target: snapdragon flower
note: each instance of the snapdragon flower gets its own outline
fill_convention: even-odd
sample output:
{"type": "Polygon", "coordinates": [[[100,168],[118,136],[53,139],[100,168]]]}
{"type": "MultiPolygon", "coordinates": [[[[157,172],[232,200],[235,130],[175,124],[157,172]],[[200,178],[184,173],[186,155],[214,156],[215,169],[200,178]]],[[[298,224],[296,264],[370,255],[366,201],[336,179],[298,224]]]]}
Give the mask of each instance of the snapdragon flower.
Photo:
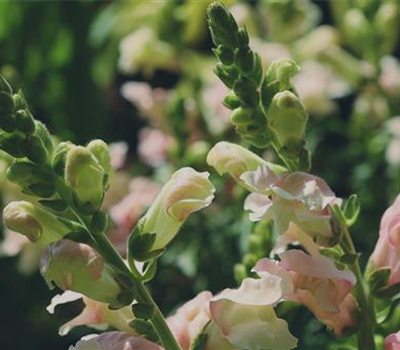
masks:
{"type": "Polygon", "coordinates": [[[356,279],[353,273],[348,270],[339,270],[330,258],[320,255],[311,256],[300,250],[289,250],[279,255],[281,262],[265,259],[260,260],[255,266],[254,271],[258,273],[266,272],[285,279],[291,281],[293,285],[293,290],[285,296],[285,299],[296,301],[305,305],[311,310],[318,319],[334,331],[337,335],[341,336],[346,328],[350,328],[354,326],[354,318],[356,309],[356,305],[354,300],[350,293],[352,288],[356,284],[356,279]]]}
{"type": "Polygon", "coordinates": [[[156,239],[152,246],[152,250],[164,249],[167,244],[173,239],[186,219],[192,213],[202,209],[210,205],[214,197],[215,188],[209,180],[209,174],[206,172],[196,172],[193,168],[185,167],[175,172],[164,186],[147,212],[139,221],[138,226],[141,233],[156,233],[156,239]]]}
{"type": "Polygon", "coordinates": [[[247,186],[246,182],[241,179],[242,174],[249,171],[255,171],[261,166],[267,166],[274,170],[274,172],[278,174],[283,173],[286,169],[282,167],[266,161],[252,152],[241,146],[224,141],[220,141],[209,151],[207,158],[207,163],[211,166],[215,168],[219,175],[227,173],[236,181],[245,187],[247,186]]]}
{"type": "Polygon", "coordinates": [[[380,269],[390,269],[390,274],[388,280],[388,286],[391,286],[400,283],[400,263],[399,265],[400,257],[400,195],[398,195],[393,204],[387,209],[382,217],[379,232],[379,237],[374,250],[371,256],[368,270],[371,272],[380,269]]]}
{"type": "Polygon", "coordinates": [[[69,333],[74,327],[81,326],[88,326],[96,329],[103,330],[109,327],[128,333],[134,334],[133,329],[128,325],[134,318],[131,307],[127,306],[116,310],[109,309],[108,305],[89,298],[79,293],[70,291],[66,291],[61,294],[58,294],[52,298],[50,305],[47,307],[47,311],[53,315],[55,308],[59,305],[72,302],[78,300],[82,300],[85,306],[81,313],[60,327],[59,334],[63,336],[69,333]]]}
{"type": "Polygon", "coordinates": [[[323,245],[328,245],[333,243],[336,239],[331,223],[331,211],[329,206],[339,202],[330,188],[321,178],[302,172],[286,173],[279,175],[274,172],[269,166],[264,165],[253,171],[246,172],[241,175],[241,179],[253,192],[247,198],[244,205],[245,209],[251,211],[250,218],[253,221],[258,221],[262,219],[273,219],[277,231],[280,235],[285,234],[288,230],[291,222],[295,224],[304,232],[313,238],[319,243],[323,245]]]}
{"type": "Polygon", "coordinates": [[[129,294],[125,293],[117,281],[117,277],[113,268],[106,264],[104,260],[98,252],[88,245],[67,240],[62,240],[47,247],[42,256],[40,269],[43,276],[50,285],[53,282],[59,287],[64,290],[69,290],[81,293],[91,298],[100,302],[109,304],[114,308],[121,307],[130,303],[129,294]]]}
{"type": "Polygon", "coordinates": [[[48,211],[43,209],[39,206],[26,201],[15,201],[8,204],[3,211],[3,217],[6,228],[7,227],[11,230],[22,234],[28,238],[29,240],[42,247],[48,244],[59,240],[69,233],[72,229],[60,220],[53,214],[48,211]]]}
{"type": "Polygon", "coordinates": [[[390,335],[385,338],[384,345],[384,350],[400,350],[400,330],[399,332],[390,334],[390,335]]]}
{"type": "Polygon", "coordinates": [[[133,336],[130,334],[122,332],[108,332],[98,335],[93,335],[87,336],[83,338],[74,346],[70,346],[68,350],[163,350],[163,348],[156,344],[144,338],[137,336],[133,336]]]}

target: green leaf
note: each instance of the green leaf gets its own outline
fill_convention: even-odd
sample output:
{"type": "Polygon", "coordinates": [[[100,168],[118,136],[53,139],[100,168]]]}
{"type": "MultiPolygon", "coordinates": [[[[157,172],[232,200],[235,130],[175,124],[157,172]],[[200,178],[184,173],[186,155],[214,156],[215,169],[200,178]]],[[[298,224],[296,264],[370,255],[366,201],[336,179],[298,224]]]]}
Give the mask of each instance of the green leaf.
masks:
{"type": "Polygon", "coordinates": [[[93,231],[101,233],[105,231],[108,225],[108,215],[99,210],[100,211],[97,211],[93,214],[91,222],[91,228],[93,231]]]}
{"type": "Polygon", "coordinates": [[[45,207],[46,207],[57,212],[64,212],[68,207],[68,203],[65,201],[61,199],[56,199],[54,200],[40,200],[39,203],[45,207]]]}
{"type": "Polygon", "coordinates": [[[154,277],[156,273],[157,269],[157,260],[153,259],[155,260],[151,260],[146,264],[144,272],[142,276],[142,281],[146,283],[147,282],[151,281],[154,277]]]}
{"type": "Polygon", "coordinates": [[[339,262],[344,264],[351,265],[355,264],[358,259],[360,255],[361,254],[346,253],[339,257],[339,262]]]}
{"type": "Polygon", "coordinates": [[[147,320],[153,317],[155,310],[154,305],[145,303],[137,303],[132,305],[132,311],[134,315],[138,318],[147,320]]]}
{"type": "Polygon", "coordinates": [[[154,233],[141,233],[136,231],[139,231],[135,229],[135,231],[131,235],[128,242],[128,249],[129,255],[135,259],[139,256],[143,256],[141,255],[148,253],[151,248],[153,245],[156,239],[156,234],[154,233]]]}
{"type": "Polygon", "coordinates": [[[132,321],[131,321],[129,325],[135,331],[140,335],[149,340],[159,344],[161,343],[161,341],[157,333],[152,324],[148,321],[141,319],[136,319],[132,321]]]}
{"type": "Polygon", "coordinates": [[[360,212],[360,202],[357,195],[353,193],[348,199],[345,204],[343,211],[344,217],[345,217],[347,226],[350,227],[356,222],[360,212]]]}

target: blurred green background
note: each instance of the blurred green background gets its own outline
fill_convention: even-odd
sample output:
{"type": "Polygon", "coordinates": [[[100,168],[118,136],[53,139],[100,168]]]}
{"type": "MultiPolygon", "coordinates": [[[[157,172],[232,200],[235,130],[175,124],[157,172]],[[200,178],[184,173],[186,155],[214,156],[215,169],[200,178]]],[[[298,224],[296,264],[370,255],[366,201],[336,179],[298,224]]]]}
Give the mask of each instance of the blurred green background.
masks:
{"type": "MultiPolygon", "coordinates": [[[[179,128],[184,100],[197,99],[204,87],[199,62],[211,61],[205,68],[212,75],[211,43],[204,16],[208,1],[187,1],[153,1],[147,9],[141,1],[121,2],[96,1],[52,2],[28,2],[0,1],[0,72],[10,80],[15,88],[22,88],[36,118],[45,122],[51,132],[63,140],[69,139],[77,143],[85,143],[94,138],[102,138],[108,142],[125,141],[129,144],[128,163],[133,164],[132,173],[164,179],[158,170],[138,165],[138,132],[149,122],[141,116],[141,111],[121,95],[121,88],[128,81],[146,81],[153,87],[175,89],[175,95],[169,107],[173,115],[168,121],[180,148],[169,166],[193,165],[179,160],[191,141],[191,133],[179,128]],[[145,68],[122,72],[118,64],[121,39],[135,29],[151,23],[156,23],[158,40],[174,47],[174,59],[181,65],[180,70],[155,65],[149,75],[145,68]],[[187,26],[190,19],[198,18],[192,40],[178,36],[187,26]]],[[[371,251],[378,232],[380,216],[400,189],[399,163],[390,164],[385,153],[392,136],[385,126],[386,120],[400,113],[400,95],[383,94],[376,75],[370,78],[361,77],[348,93],[331,98],[336,107],[323,117],[310,111],[311,117],[308,135],[310,147],[314,150],[313,172],[323,177],[341,198],[357,192],[362,204],[362,215],[354,231],[355,241],[364,258],[371,251]],[[376,92],[384,101],[377,106],[366,103],[376,92]]],[[[253,229],[245,214],[239,213],[243,192],[232,198],[221,196],[220,204],[230,208],[215,216],[206,213],[193,216],[163,260],[157,278],[151,283],[155,298],[167,313],[205,287],[214,292],[236,284],[232,265],[241,262],[246,250],[244,242],[253,229]]],[[[77,328],[64,338],[57,335],[59,326],[79,312],[81,305],[77,302],[72,307],[63,307],[54,315],[49,315],[45,309],[55,292],[49,290],[38,272],[23,275],[18,271],[19,257],[0,258],[0,349],[63,350],[90,330],[77,328]]],[[[318,12],[318,20],[302,32],[301,22],[290,16],[297,10],[292,1],[282,1],[294,7],[288,12],[268,8],[267,1],[232,1],[227,4],[245,4],[249,12],[245,20],[252,33],[264,41],[278,42],[292,50],[298,35],[303,35],[322,25],[340,26],[328,1],[314,1],[312,9],[318,12]],[[266,19],[278,26],[279,20],[299,34],[282,37],[263,26],[266,19]],[[274,17],[263,16],[268,10],[275,11],[274,17]]],[[[293,333],[302,338],[304,349],[319,349],[329,337],[302,307],[290,315],[294,319],[293,333]]],[[[353,58],[377,68],[383,55],[372,59],[344,39],[340,46],[353,58]]],[[[236,140],[232,129],[216,134],[204,127],[202,137],[212,144],[223,137],[232,140],[236,140]]],[[[366,1],[366,13],[373,13],[379,1],[366,1]]],[[[396,37],[391,56],[399,59],[399,45],[396,37]]],[[[224,187],[216,178],[218,191],[224,187]]],[[[204,161],[199,166],[205,168],[204,161]]]]}

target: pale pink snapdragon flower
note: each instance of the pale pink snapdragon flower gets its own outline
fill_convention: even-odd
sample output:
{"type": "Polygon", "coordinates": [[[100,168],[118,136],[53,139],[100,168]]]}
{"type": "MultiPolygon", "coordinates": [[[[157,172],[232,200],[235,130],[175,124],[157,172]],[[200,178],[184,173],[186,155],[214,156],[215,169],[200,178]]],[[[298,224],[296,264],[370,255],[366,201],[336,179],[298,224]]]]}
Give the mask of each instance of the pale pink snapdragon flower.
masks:
{"type": "Polygon", "coordinates": [[[384,345],[384,350],[400,350],[400,330],[399,332],[390,334],[390,335],[385,338],[384,345]]]}
{"type": "Polygon", "coordinates": [[[163,350],[162,347],[142,337],[136,336],[127,333],[114,331],[112,332],[106,332],[99,335],[96,334],[83,337],[75,346],[70,346],[68,350],[163,350]]]}
{"type": "Polygon", "coordinates": [[[209,309],[209,302],[212,298],[212,294],[208,291],[203,291],[194,298],[183,305],[177,310],[175,314],[167,318],[167,323],[172,332],[179,343],[184,350],[188,350],[196,337],[202,330],[206,324],[210,321],[211,317],[209,309]]]}
{"type": "Polygon", "coordinates": [[[289,250],[279,255],[280,262],[267,259],[261,259],[257,264],[254,269],[257,273],[266,272],[292,281],[293,285],[293,289],[292,293],[286,295],[285,299],[298,302],[308,307],[321,322],[325,324],[339,336],[343,335],[344,329],[354,327],[354,313],[356,309],[356,305],[354,300],[350,293],[352,288],[356,284],[356,279],[353,273],[348,270],[339,270],[330,258],[320,255],[311,256],[300,250],[289,250]]]}
{"type": "Polygon", "coordinates": [[[250,219],[253,221],[258,221],[262,219],[272,219],[279,235],[286,234],[290,227],[290,223],[293,223],[305,233],[317,241],[318,244],[325,245],[332,244],[336,239],[331,223],[332,216],[330,206],[336,203],[340,203],[333,192],[322,178],[298,171],[291,173],[276,174],[268,165],[262,165],[254,171],[250,171],[243,173],[240,177],[244,182],[253,192],[247,198],[244,205],[245,209],[250,211],[250,219]]]}
{"type": "Polygon", "coordinates": [[[73,302],[78,300],[82,300],[85,306],[81,313],[60,327],[59,334],[63,336],[69,333],[74,328],[80,326],[88,326],[100,330],[104,330],[111,327],[124,332],[134,334],[135,333],[129,324],[134,318],[131,307],[127,306],[116,310],[109,309],[108,305],[89,298],[79,293],[71,291],[66,291],[61,294],[58,294],[52,298],[51,302],[47,309],[50,314],[54,313],[56,307],[63,304],[73,302]]]}
{"type": "Polygon", "coordinates": [[[379,237],[374,250],[370,258],[370,264],[369,269],[374,270],[382,268],[390,268],[389,286],[400,282],[400,195],[398,195],[394,202],[384,213],[381,220],[379,233],[379,237]]]}

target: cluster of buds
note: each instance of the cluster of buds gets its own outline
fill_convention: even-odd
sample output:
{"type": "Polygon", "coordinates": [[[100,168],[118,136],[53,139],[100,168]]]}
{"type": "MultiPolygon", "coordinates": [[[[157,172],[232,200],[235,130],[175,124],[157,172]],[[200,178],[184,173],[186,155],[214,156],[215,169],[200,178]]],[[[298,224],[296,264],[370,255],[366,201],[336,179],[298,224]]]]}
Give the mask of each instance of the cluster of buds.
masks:
{"type": "Polygon", "coordinates": [[[271,143],[280,156],[292,160],[300,160],[299,167],[307,169],[309,165],[309,154],[305,147],[304,135],[308,117],[303,104],[290,81],[291,77],[298,72],[299,68],[294,62],[288,59],[277,60],[270,65],[264,77],[263,69],[260,56],[249,48],[249,38],[246,29],[238,27],[233,17],[221,3],[215,3],[209,7],[209,23],[214,43],[217,47],[214,52],[220,61],[215,68],[215,73],[228,88],[233,92],[225,98],[224,104],[232,110],[231,121],[236,127],[237,131],[245,141],[259,148],[265,148],[271,143]]]}
{"type": "Polygon", "coordinates": [[[47,163],[53,147],[51,138],[45,126],[41,123],[33,119],[21,90],[15,94],[6,80],[0,76],[0,148],[14,157],[18,159],[23,158],[28,158],[31,162],[41,165],[47,163]]]}

